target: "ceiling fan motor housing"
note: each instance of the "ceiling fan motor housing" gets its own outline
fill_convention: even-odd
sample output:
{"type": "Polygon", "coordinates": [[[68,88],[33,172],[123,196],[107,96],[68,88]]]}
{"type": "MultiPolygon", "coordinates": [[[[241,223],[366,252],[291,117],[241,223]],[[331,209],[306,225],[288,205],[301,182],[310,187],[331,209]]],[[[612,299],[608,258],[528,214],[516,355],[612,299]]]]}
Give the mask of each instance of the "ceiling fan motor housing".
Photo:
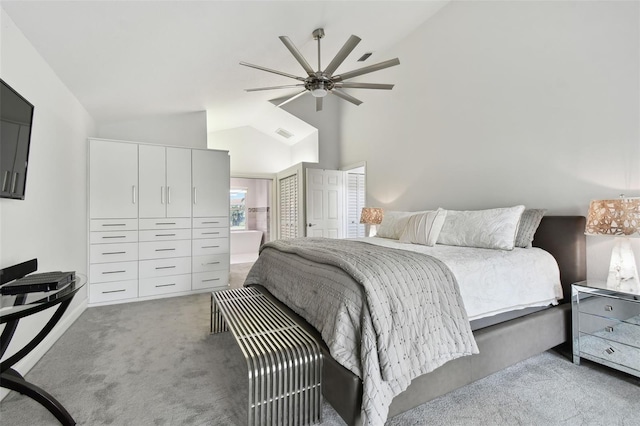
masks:
{"type": "Polygon", "coordinates": [[[317,97],[324,97],[334,88],[335,84],[330,78],[322,73],[316,73],[316,75],[306,78],[304,87],[311,92],[312,96],[317,97]]]}

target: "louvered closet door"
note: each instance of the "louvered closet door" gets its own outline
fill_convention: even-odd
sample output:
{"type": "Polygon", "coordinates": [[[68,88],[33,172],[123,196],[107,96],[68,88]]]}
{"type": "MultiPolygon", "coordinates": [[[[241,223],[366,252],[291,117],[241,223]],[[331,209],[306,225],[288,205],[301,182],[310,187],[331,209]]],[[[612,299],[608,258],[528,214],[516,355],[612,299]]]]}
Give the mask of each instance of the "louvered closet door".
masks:
{"type": "Polygon", "coordinates": [[[364,206],[365,192],[365,174],[348,173],[347,176],[347,237],[350,238],[365,237],[365,225],[359,223],[361,212],[364,206]]]}
{"type": "Polygon", "coordinates": [[[298,190],[298,182],[297,175],[293,175],[279,180],[280,192],[279,208],[280,210],[280,238],[294,238],[298,237],[298,224],[299,220],[298,203],[298,199],[299,195],[298,190]]]}

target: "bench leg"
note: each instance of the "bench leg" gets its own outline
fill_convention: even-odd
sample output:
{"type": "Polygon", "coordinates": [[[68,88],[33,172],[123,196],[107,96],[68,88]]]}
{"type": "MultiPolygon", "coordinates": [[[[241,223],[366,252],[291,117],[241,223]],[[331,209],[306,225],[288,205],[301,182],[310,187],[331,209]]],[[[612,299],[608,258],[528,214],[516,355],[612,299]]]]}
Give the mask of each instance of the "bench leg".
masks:
{"type": "Polygon", "coordinates": [[[210,328],[211,334],[219,333],[228,331],[228,328],[223,316],[218,306],[217,301],[214,296],[214,292],[211,295],[211,326],[210,328]]]}

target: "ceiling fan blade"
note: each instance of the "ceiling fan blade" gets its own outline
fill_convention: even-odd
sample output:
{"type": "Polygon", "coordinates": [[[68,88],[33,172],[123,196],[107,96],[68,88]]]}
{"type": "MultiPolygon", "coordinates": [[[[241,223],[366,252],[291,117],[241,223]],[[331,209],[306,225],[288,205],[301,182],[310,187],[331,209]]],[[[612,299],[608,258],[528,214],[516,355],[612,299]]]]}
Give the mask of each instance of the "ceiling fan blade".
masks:
{"type": "Polygon", "coordinates": [[[323,97],[316,97],[316,112],[321,111],[322,111],[323,107],[323,97]]]}
{"type": "Polygon", "coordinates": [[[334,81],[342,81],[372,72],[384,69],[390,67],[395,66],[400,64],[399,58],[396,58],[376,64],[375,64],[335,76],[332,77],[334,81]]]}
{"type": "Polygon", "coordinates": [[[296,84],[294,85],[288,85],[278,86],[266,87],[249,89],[245,89],[246,92],[251,92],[268,90],[279,89],[302,87],[305,85],[303,84],[296,84]]]}
{"type": "Polygon", "coordinates": [[[276,74],[295,79],[301,81],[306,80],[302,77],[297,76],[279,71],[260,66],[244,62],[240,62],[240,66],[241,65],[249,67],[268,72],[276,74]]]}
{"type": "Polygon", "coordinates": [[[315,74],[314,70],[287,36],[280,36],[279,38],[292,54],[304,69],[310,76],[315,74]]]}
{"type": "Polygon", "coordinates": [[[352,88],[375,89],[386,90],[390,90],[395,86],[392,84],[385,84],[363,83],[344,83],[340,82],[335,84],[335,88],[352,88]]]}
{"type": "Polygon", "coordinates": [[[280,103],[275,106],[280,107],[300,97],[306,93],[308,93],[308,90],[304,90],[292,96],[280,103]]]}
{"type": "Polygon", "coordinates": [[[337,89],[333,89],[333,90],[329,92],[337,96],[354,104],[357,106],[361,104],[363,102],[348,94],[337,89]]]}
{"type": "Polygon", "coordinates": [[[341,49],[323,72],[328,75],[332,75],[353,50],[361,40],[360,38],[352,34],[350,37],[341,49]]]}

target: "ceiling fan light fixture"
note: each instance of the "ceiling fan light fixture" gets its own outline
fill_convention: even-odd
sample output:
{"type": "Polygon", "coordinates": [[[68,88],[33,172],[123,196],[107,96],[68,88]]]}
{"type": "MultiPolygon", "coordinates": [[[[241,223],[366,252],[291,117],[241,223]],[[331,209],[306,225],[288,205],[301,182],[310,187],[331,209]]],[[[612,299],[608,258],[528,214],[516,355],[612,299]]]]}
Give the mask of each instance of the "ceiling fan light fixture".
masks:
{"type": "Polygon", "coordinates": [[[312,96],[317,98],[320,97],[324,97],[328,94],[329,90],[325,86],[324,82],[316,82],[316,83],[312,85],[310,89],[312,96]]]}

